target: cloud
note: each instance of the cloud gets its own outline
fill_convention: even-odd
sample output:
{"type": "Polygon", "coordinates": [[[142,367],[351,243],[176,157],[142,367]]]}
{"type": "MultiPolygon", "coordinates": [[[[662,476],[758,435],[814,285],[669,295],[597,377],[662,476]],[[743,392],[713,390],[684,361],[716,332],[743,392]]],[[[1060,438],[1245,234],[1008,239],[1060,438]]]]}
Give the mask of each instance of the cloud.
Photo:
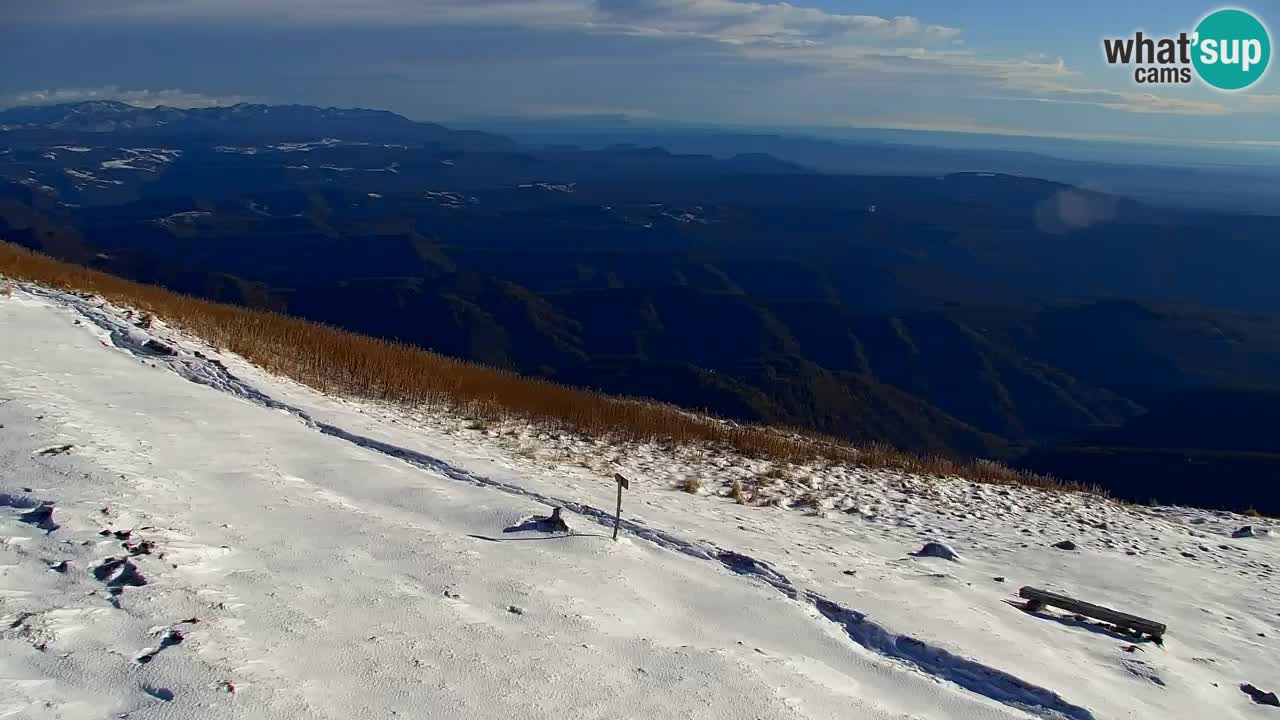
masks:
{"type": "Polygon", "coordinates": [[[541,118],[566,118],[611,117],[635,120],[653,119],[658,117],[656,112],[642,108],[608,106],[582,105],[529,104],[519,106],[517,114],[524,117],[541,118]]]}
{"type": "Polygon", "coordinates": [[[764,44],[799,46],[836,42],[856,37],[889,39],[916,36],[928,41],[954,40],[961,32],[957,28],[928,24],[909,16],[887,17],[839,12],[781,2],[760,2],[749,0],[16,0],[16,8],[8,10],[10,22],[36,24],[57,23],[167,21],[245,21],[303,24],[487,25],[583,31],[652,37],[695,38],[733,45],[764,44]]]}
{"type": "Polygon", "coordinates": [[[936,25],[928,25],[911,16],[884,17],[873,15],[834,12],[782,2],[750,2],[742,0],[598,0],[594,5],[593,22],[595,26],[639,34],[704,39],[735,45],[765,44],[786,47],[809,47],[852,40],[887,40],[916,36],[941,40],[959,36],[959,29],[936,25]]]}
{"type": "Polygon", "coordinates": [[[847,119],[844,124],[849,127],[879,129],[911,130],[929,132],[982,134],[1015,137],[1030,137],[1088,141],[1137,143],[1178,147],[1190,146],[1252,148],[1280,151],[1280,140],[1244,139],[1225,140],[1190,137],[1172,137],[1154,136],[1148,133],[1062,131],[994,124],[969,117],[935,114],[923,117],[899,116],[870,116],[847,119]]]}
{"type": "Polygon", "coordinates": [[[1258,112],[1280,112],[1280,95],[1251,94],[1234,96],[1240,99],[1242,107],[1245,111],[1258,112]]]}
{"type": "Polygon", "coordinates": [[[1131,113],[1154,113],[1205,116],[1231,115],[1232,109],[1218,102],[1164,96],[1142,92],[1126,92],[1047,85],[1028,88],[1029,95],[1015,96],[993,96],[988,99],[995,100],[1092,106],[1131,113]]]}
{"type": "Polygon", "coordinates": [[[793,66],[828,77],[832,92],[846,92],[869,86],[931,92],[958,98],[985,98],[1091,106],[1115,112],[1208,116],[1280,110],[1280,96],[1246,96],[1234,100],[1190,99],[1152,93],[1090,89],[1061,58],[1039,55],[1013,56],[982,53],[960,45],[961,29],[930,23],[912,16],[878,16],[765,0],[9,0],[17,6],[7,12],[19,23],[51,24],[116,23],[132,28],[149,23],[212,23],[235,29],[251,26],[326,26],[380,28],[384,26],[496,27],[704,42],[726,57],[793,66]]]}
{"type": "Polygon", "coordinates": [[[155,107],[161,105],[184,108],[198,108],[228,106],[252,100],[238,95],[224,96],[213,96],[176,89],[124,89],[110,85],[97,88],[63,88],[26,91],[0,97],[0,107],[23,105],[41,105],[99,100],[117,101],[140,107],[155,107]]]}

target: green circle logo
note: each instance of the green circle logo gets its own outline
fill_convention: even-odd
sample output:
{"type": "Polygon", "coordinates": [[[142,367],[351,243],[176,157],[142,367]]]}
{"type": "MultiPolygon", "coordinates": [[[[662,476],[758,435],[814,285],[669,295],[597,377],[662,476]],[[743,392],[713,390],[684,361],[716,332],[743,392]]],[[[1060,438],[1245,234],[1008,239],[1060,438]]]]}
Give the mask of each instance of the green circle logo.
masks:
{"type": "Polygon", "coordinates": [[[1246,11],[1235,9],[1223,9],[1210,14],[1203,19],[1196,29],[1193,63],[1201,79],[1215,88],[1229,91],[1243,89],[1255,83],[1265,74],[1271,54],[1271,42],[1266,28],[1260,20],[1246,11]]]}

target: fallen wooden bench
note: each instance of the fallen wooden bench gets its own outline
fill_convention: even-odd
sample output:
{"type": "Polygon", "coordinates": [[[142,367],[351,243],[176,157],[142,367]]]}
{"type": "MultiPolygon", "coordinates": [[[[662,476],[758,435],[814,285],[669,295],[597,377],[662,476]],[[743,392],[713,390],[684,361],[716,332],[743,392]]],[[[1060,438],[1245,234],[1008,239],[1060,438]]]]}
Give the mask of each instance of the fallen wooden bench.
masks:
{"type": "Polygon", "coordinates": [[[1027,600],[1025,610],[1035,612],[1047,605],[1090,617],[1109,623],[1119,628],[1128,630],[1140,637],[1145,634],[1151,637],[1155,642],[1160,643],[1167,628],[1164,624],[1082,601],[1066,596],[1031,587],[1021,587],[1018,595],[1027,600]]]}

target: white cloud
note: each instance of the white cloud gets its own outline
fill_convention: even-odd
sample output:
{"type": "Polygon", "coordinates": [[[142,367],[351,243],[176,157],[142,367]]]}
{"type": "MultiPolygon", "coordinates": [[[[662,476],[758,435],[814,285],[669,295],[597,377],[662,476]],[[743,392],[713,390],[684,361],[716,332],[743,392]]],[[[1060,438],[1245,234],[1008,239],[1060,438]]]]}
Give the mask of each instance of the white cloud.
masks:
{"type": "Polygon", "coordinates": [[[618,117],[635,120],[652,119],[659,117],[656,112],[647,109],[628,107],[584,105],[533,104],[520,106],[517,114],[528,117],[550,118],[598,117],[603,116],[618,117]]]}
{"type": "Polygon", "coordinates": [[[140,107],[154,107],[162,105],[184,108],[197,108],[227,106],[250,101],[250,98],[236,95],[228,96],[213,96],[176,89],[124,89],[110,85],[97,88],[68,88],[33,90],[0,97],[0,107],[23,105],[41,105],[90,101],[116,101],[140,107]]]}
{"type": "Polygon", "coordinates": [[[955,38],[961,32],[955,28],[924,24],[915,17],[905,16],[892,17],[834,12],[782,2],[752,2],[741,0],[600,0],[593,5],[592,25],[603,28],[614,27],[626,32],[648,35],[700,38],[735,45],[764,44],[768,45],[806,47],[850,41],[888,40],[916,36],[940,40],[955,38]]]}
{"type": "MultiPolygon", "coordinates": [[[[18,8],[10,14],[21,22],[52,23],[118,22],[133,26],[147,22],[206,22],[311,25],[497,26],[711,42],[725,51],[754,61],[798,65],[830,76],[832,93],[873,83],[929,85],[957,97],[997,96],[1034,102],[1086,105],[1119,112],[1212,116],[1239,112],[1280,110],[1280,96],[1247,96],[1231,101],[1188,99],[1161,94],[1080,88],[1081,78],[1060,58],[991,56],[960,46],[961,29],[929,23],[912,16],[885,17],[762,0],[16,0],[18,8]]],[[[205,102],[203,96],[172,91],[173,105],[185,96],[193,106],[205,102]]],[[[137,98],[117,97],[126,102],[152,101],[149,90],[137,98]]]]}
{"type": "Polygon", "coordinates": [[[1280,95],[1250,94],[1233,96],[1239,98],[1244,110],[1256,112],[1280,112],[1280,95]]]}
{"type": "Polygon", "coordinates": [[[736,45],[758,43],[801,46],[858,37],[898,38],[916,36],[929,40],[952,40],[961,33],[957,28],[926,24],[911,16],[888,17],[835,12],[783,2],[757,2],[749,0],[17,0],[19,7],[9,10],[11,22],[46,23],[211,20],[275,22],[284,24],[351,23],[413,25],[492,25],[575,30],[659,37],[695,38],[736,45]]]}
{"type": "Polygon", "coordinates": [[[1031,88],[1032,95],[996,97],[990,99],[1091,106],[1132,113],[1153,113],[1206,116],[1229,115],[1233,110],[1219,102],[1159,95],[1145,92],[1126,92],[1047,85],[1031,88]]]}
{"type": "Polygon", "coordinates": [[[1229,140],[1154,136],[1146,133],[1138,134],[1118,132],[1074,132],[1047,130],[1039,128],[1015,127],[990,123],[968,117],[933,114],[926,117],[904,117],[886,116],[853,118],[845,121],[845,126],[859,128],[908,130],[948,133],[965,133],[1020,137],[1052,138],[1057,139],[1136,143],[1182,147],[1189,145],[1243,147],[1280,151],[1280,141],[1252,139],[1237,139],[1229,140]]]}

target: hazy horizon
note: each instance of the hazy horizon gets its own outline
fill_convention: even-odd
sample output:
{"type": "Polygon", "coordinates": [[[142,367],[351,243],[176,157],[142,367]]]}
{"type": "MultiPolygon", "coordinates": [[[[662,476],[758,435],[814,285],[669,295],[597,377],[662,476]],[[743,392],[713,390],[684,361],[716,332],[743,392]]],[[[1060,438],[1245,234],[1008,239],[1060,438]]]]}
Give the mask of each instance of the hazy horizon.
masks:
{"type": "Polygon", "coordinates": [[[15,0],[0,45],[0,62],[22,71],[0,75],[0,106],[94,99],[194,107],[249,101],[386,108],[414,118],[448,123],[497,116],[548,118],[612,116],[641,123],[761,127],[879,128],[982,135],[1262,148],[1280,147],[1280,83],[1272,73],[1244,91],[1224,93],[1197,81],[1184,85],[1139,85],[1130,70],[1106,64],[1101,40],[1142,29],[1153,35],[1185,32],[1215,6],[1184,0],[1122,4],[1083,0],[1066,8],[989,1],[949,6],[923,2],[816,0],[786,3],[739,0],[372,0],[368,2],[279,0],[169,3],[152,0],[15,0]]]}

